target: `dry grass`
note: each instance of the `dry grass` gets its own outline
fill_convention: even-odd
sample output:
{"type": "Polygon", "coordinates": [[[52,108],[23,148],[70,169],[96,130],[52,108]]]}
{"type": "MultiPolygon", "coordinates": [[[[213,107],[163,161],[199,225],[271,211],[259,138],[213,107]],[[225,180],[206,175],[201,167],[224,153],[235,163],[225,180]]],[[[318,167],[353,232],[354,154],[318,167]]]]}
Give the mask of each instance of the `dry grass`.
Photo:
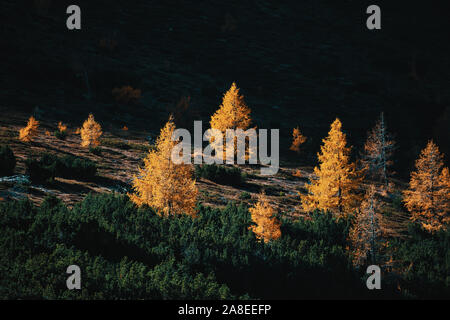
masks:
{"type": "MultiPolygon", "coordinates": [[[[31,143],[20,142],[17,137],[17,133],[27,119],[27,115],[12,115],[4,119],[0,119],[0,143],[9,144],[18,159],[16,174],[23,174],[25,170],[24,159],[42,152],[51,152],[59,155],[70,154],[91,159],[98,164],[98,178],[93,181],[87,182],[57,178],[54,184],[47,186],[36,186],[32,185],[24,188],[14,188],[10,186],[0,185],[0,195],[2,199],[26,197],[38,205],[46,195],[51,194],[61,199],[70,206],[79,201],[87,194],[91,192],[96,193],[119,191],[125,192],[124,187],[129,189],[134,175],[146,154],[145,149],[148,144],[145,140],[134,137],[132,132],[127,131],[127,136],[125,141],[121,128],[112,132],[106,131],[103,137],[109,141],[119,141],[138,148],[131,147],[125,150],[121,144],[110,144],[101,146],[101,155],[96,155],[81,147],[81,141],[80,136],[72,132],[67,137],[65,141],[44,134],[45,130],[53,131],[57,128],[54,124],[43,121],[37,138],[31,143]]],[[[250,166],[242,166],[242,170],[247,173],[248,177],[245,185],[240,187],[221,185],[205,179],[198,179],[197,183],[200,190],[200,200],[203,204],[216,207],[225,207],[228,201],[243,202],[251,205],[259,192],[264,189],[270,201],[283,216],[293,218],[306,215],[301,206],[300,195],[305,189],[305,185],[311,176],[313,167],[299,167],[289,163],[282,163],[278,175],[267,177],[259,176],[260,169],[250,166]],[[244,191],[250,194],[252,198],[243,200],[239,196],[244,191]],[[301,172],[300,177],[297,170],[301,172]]],[[[386,233],[393,236],[401,236],[408,223],[408,217],[402,210],[398,210],[390,201],[386,201],[383,208],[387,222],[385,226],[386,233]]],[[[395,181],[398,193],[406,186],[400,181],[395,181]]]]}

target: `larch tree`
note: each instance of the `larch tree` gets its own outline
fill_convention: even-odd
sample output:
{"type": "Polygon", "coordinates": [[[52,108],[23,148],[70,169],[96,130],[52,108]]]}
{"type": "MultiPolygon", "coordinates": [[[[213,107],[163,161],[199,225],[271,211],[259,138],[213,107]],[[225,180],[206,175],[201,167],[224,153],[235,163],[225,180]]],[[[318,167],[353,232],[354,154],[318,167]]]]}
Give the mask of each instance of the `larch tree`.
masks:
{"type": "Polygon", "coordinates": [[[426,230],[432,232],[447,228],[450,221],[450,184],[449,169],[444,166],[443,156],[439,151],[438,147],[433,141],[429,141],[426,147],[422,150],[420,155],[415,164],[416,171],[412,171],[408,189],[404,191],[404,202],[406,207],[411,214],[411,220],[420,222],[426,230]]]}
{"type": "Polygon", "coordinates": [[[379,212],[380,205],[378,200],[376,197],[376,188],[372,183],[367,190],[364,199],[361,204],[361,207],[349,232],[349,238],[352,245],[353,261],[354,265],[362,265],[368,262],[372,264],[377,264],[378,262],[379,242],[382,235],[383,216],[379,212]]]}
{"type": "MultiPolygon", "coordinates": [[[[226,129],[238,129],[247,130],[250,126],[252,121],[250,116],[251,110],[246,104],[243,96],[239,94],[239,88],[237,88],[236,83],[233,82],[229,90],[224,95],[222,103],[217,111],[211,116],[210,125],[211,129],[216,129],[222,132],[223,136],[223,153],[225,159],[226,147],[227,147],[225,143],[226,139],[226,129]]],[[[214,137],[212,137],[210,142],[214,147],[214,137]]],[[[236,137],[234,140],[234,146],[236,143],[236,137]]]]}
{"type": "Polygon", "coordinates": [[[27,126],[19,130],[19,139],[24,142],[31,142],[36,137],[38,133],[39,121],[37,121],[32,115],[27,122],[27,126]]]}
{"type": "Polygon", "coordinates": [[[175,164],[171,157],[173,148],[180,142],[171,140],[175,129],[175,125],[172,116],[162,129],[156,142],[155,149],[150,151],[144,161],[144,167],[139,169],[139,174],[134,176],[133,185],[134,193],[129,194],[131,200],[140,206],[145,204],[155,209],[160,216],[168,216],[178,214],[186,214],[195,217],[195,207],[198,195],[198,190],[196,186],[196,181],[192,179],[193,173],[192,165],[188,164],[175,164]]]}
{"type": "Polygon", "coordinates": [[[388,179],[391,173],[389,167],[393,165],[392,156],[395,145],[395,142],[393,141],[391,136],[388,132],[386,126],[383,113],[381,113],[380,118],[373,129],[369,131],[367,140],[364,146],[364,151],[362,157],[362,163],[372,177],[383,183],[387,190],[389,183],[388,179]]]}
{"type": "Polygon", "coordinates": [[[272,240],[275,240],[281,237],[280,223],[275,216],[275,210],[270,204],[265,194],[262,193],[258,195],[258,200],[256,204],[252,207],[249,210],[254,225],[250,226],[249,230],[253,231],[255,235],[258,240],[262,240],[267,243],[272,240]]]}
{"type": "Polygon", "coordinates": [[[59,122],[58,123],[58,129],[60,133],[64,133],[67,132],[67,125],[64,125],[61,121],[59,122]]]}
{"type": "Polygon", "coordinates": [[[99,145],[99,139],[102,134],[102,129],[99,123],[96,122],[94,117],[91,113],[88,118],[83,124],[82,128],[80,129],[80,133],[82,141],[81,146],[86,147],[90,146],[94,146],[94,147],[99,145]]]}
{"type": "Polygon", "coordinates": [[[293,129],[293,134],[292,132],[293,139],[292,143],[289,149],[292,151],[299,153],[300,151],[300,146],[305,142],[307,138],[301,134],[299,127],[297,127],[293,129]]]}
{"type": "Polygon", "coordinates": [[[346,136],[342,131],[342,125],[340,120],[336,119],[332,124],[328,136],[322,140],[321,152],[318,153],[319,167],[314,167],[314,173],[316,177],[311,180],[307,187],[307,194],[302,196],[303,209],[306,211],[320,210],[327,211],[338,214],[339,217],[344,216],[358,207],[360,198],[356,192],[360,185],[362,179],[361,174],[356,168],[356,165],[350,161],[350,155],[351,147],[347,147],[346,136]]]}

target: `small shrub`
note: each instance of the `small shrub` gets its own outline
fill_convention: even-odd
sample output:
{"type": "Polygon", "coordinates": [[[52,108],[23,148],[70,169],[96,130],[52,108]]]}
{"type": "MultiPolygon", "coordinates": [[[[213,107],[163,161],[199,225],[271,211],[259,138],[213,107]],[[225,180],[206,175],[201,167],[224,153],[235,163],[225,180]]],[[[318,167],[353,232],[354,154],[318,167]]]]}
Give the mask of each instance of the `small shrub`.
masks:
{"type": "Polygon", "coordinates": [[[75,156],[69,155],[65,156],[57,159],[56,170],[56,176],[64,178],[85,179],[90,179],[96,176],[97,169],[96,163],[88,159],[80,158],[75,156]]]}
{"type": "Polygon", "coordinates": [[[10,147],[6,145],[1,145],[0,148],[0,176],[4,176],[11,175],[15,172],[14,171],[16,164],[16,159],[14,154],[10,147]]]}
{"type": "Polygon", "coordinates": [[[30,177],[31,181],[37,183],[43,183],[52,182],[56,176],[57,177],[72,179],[90,179],[96,176],[97,168],[96,164],[91,160],[69,155],[64,156],[60,158],[51,154],[45,153],[40,156],[40,159],[27,159],[26,164],[26,172],[30,177]]]}
{"type": "Polygon", "coordinates": [[[240,168],[236,167],[231,167],[221,166],[214,164],[209,165],[205,164],[200,166],[196,166],[195,171],[195,176],[198,178],[204,178],[215,182],[220,184],[231,185],[242,185],[246,179],[246,175],[242,172],[240,168]]]}
{"type": "Polygon", "coordinates": [[[243,200],[247,200],[251,199],[251,194],[248,192],[244,191],[239,195],[239,199],[243,200]]]}
{"type": "Polygon", "coordinates": [[[89,152],[95,155],[100,156],[102,155],[102,151],[100,147],[90,147],[89,150],[89,152]]]}
{"type": "Polygon", "coordinates": [[[119,139],[109,138],[102,138],[104,139],[100,139],[100,144],[104,146],[116,148],[124,150],[128,150],[131,149],[130,145],[123,141],[119,139]]]}
{"type": "Polygon", "coordinates": [[[25,163],[26,167],[26,174],[30,176],[30,180],[34,183],[46,183],[51,182],[55,179],[56,163],[57,158],[53,155],[49,154],[42,154],[39,159],[27,159],[25,163]]]}
{"type": "Polygon", "coordinates": [[[393,208],[397,211],[404,211],[403,202],[403,197],[401,192],[396,192],[392,194],[391,195],[391,199],[393,208]]]}
{"type": "Polygon", "coordinates": [[[54,136],[59,139],[61,140],[65,140],[67,136],[67,131],[61,131],[57,130],[55,131],[54,132],[54,136]]]}

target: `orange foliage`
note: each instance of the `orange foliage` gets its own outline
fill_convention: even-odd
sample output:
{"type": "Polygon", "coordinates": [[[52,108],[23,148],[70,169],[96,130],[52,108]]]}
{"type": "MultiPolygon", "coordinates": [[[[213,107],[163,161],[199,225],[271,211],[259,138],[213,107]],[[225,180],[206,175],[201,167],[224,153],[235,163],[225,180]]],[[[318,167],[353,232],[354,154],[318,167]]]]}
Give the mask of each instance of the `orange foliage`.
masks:
{"type": "MultiPolygon", "coordinates": [[[[229,90],[224,95],[222,103],[217,111],[212,116],[210,122],[211,129],[217,129],[222,132],[224,144],[223,147],[223,154],[225,159],[226,151],[226,147],[225,143],[226,139],[226,129],[238,129],[247,130],[251,124],[251,116],[250,118],[251,109],[246,104],[243,96],[239,94],[239,88],[237,88],[236,83],[233,82],[229,90]]],[[[212,138],[211,143],[214,147],[214,139],[212,138]]],[[[236,143],[237,137],[235,139],[234,145],[236,143]]]]}
{"type": "Polygon", "coordinates": [[[20,129],[19,134],[19,139],[24,142],[30,142],[36,137],[38,133],[39,121],[38,121],[32,116],[31,116],[28,121],[27,126],[24,128],[20,129]]]}
{"type": "Polygon", "coordinates": [[[134,89],[130,86],[124,86],[120,88],[115,88],[112,90],[112,94],[117,102],[126,104],[133,103],[137,102],[141,97],[141,90],[137,89],[134,89]]]}
{"type": "Polygon", "coordinates": [[[394,163],[391,159],[395,144],[390,135],[387,131],[383,113],[382,112],[380,118],[373,129],[369,132],[368,137],[364,146],[364,150],[362,162],[365,167],[371,175],[381,181],[384,185],[387,191],[389,183],[388,178],[390,174],[389,168],[394,163]]]}
{"type": "Polygon", "coordinates": [[[64,132],[67,130],[67,126],[65,125],[60,121],[59,123],[58,121],[58,128],[59,132],[63,133],[64,132]]]}
{"type": "Polygon", "coordinates": [[[290,150],[298,153],[300,152],[300,145],[304,143],[306,141],[306,137],[302,135],[299,128],[298,127],[293,129],[293,134],[292,132],[293,137],[292,146],[291,144],[290,150]]]}
{"type": "Polygon", "coordinates": [[[427,145],[422,151],[419,158],[415,163],[416,171],[412,172],[408,190],[404,190],[404,202],[406,207],[412,215],[411,219],[415,221],[419,221],[426,230],[433,232],[448,227],[450,220],[450,184],[449,169],[444,166],[443,156],[439,151],[438,147],[430,140],[427,145]]]}
{"type": "Polygon", "coordinates": [[[301,178],[302,177],[302,173],[301,173],[300,169],[297,169],[292,175],[295,177],[301,178]]]}
{"type": "Polygon", "coordinates": [[[261,193],[258,197],[258,201],[250,210],[252,221],[256,224],[249,227],[249,231],[250,230],[254,232],[258,240],[263,240],[264,242],[268,242],[271,240],[275,240],[281,237],[280,223],[275,216],[275,211],[268,201],[268,200],[264,193],[261,193]]]}
{"type": "Polygon", "coordinates": [[[302,203],[305,211],[312,211],[317,209],[336,213],[340,216],[345,215],[357,208],[359,204],[359,198],[355,192],[358,188],[362,179],[360,172],[357,171],[355,164],[350,162],[350,153],[351,147],[346,147],[346,136],[341,130],[342,124],[338,118],[332,124],[328,137],[322,140],[321,152],[318,153],[319,167],[314,167],[314,172],[317,178],[312,180],[310,184],[306,186],[308,190],[308,194],[302,197],[302,203]]]}
{"type": "Polygon", "coordinates": [[[172,135],[175,129],[175,125],[171,116],[169,120],[161,130],[154,150],[150,150],[147,156],[144,160],[144,168],[139,168],[139,175],[134,177],[133,185],[134,193],[129,195],[131,200],[140,206],[145,204],[155,209],[159,215],[163,215],[168,216],[176,214],[186,214],[191,216],[195,216],[195,206],[197,199],[198,191],[195,180],[192,179],[193,171],[192,165],[186,164],[174,164],[171,159],[172,150],[178,142],[172,140],[172,135]]]}
{"type": "Polygon", "coordinates": [[[82,141],[81,146],[86,147],[90,146],[94,146],[94,147],[99,145],[99,141],[98,140],[102,134],[102,130],[100,124],[95,121],[94,117],[91,113],[88,118],[83,124],[82,128],[80,129],[80,133],[82,141]]]}
{"type": "Polygon", "coordinates": [[[128,127],[126,126],[125,126],[121,129],[124,131],[128,131],[128,127]]]}

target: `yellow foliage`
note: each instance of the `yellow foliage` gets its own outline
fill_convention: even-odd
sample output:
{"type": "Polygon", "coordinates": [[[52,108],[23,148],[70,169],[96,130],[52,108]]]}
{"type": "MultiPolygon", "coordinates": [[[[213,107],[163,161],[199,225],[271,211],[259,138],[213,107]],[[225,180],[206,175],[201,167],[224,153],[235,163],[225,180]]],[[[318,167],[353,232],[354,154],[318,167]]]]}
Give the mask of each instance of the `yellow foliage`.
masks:
{"type": "Polygon", "coordinates": [[[313,169],[316,176],[307,187],[308,193],[307,195],[302,196],[303,209],[306,211],[312,211],[317,209],[336,213],[340,216],[345,215],[357,208],[359,204],[359,197],[355,193],[361,182],[361,173],[356,170],[355,164],[350,162],[350,153],[351,147],[346,147],[346,135],[341,131],[342,125],[338,118],[332,124],[328,136],[322,140],[321,152],[317,154],[320,166],[313,169]]]}
{"type": "Polygon", "coordinates": [[[271,240],[275,240],[281,237],[280,223],[276,217],[274,217],[275,211],[268,201],[268,200],[264,193],[261,193],[258,197],[258,201],[250,210],[252,221],[256,224],[249,227],[249,231],[250,230],[254,232],[258,240],[263,240],[264,242],[268,242],[271,240]]]}
{"type": "Polygon", "coordinates": [[[28,121],[27,126],[24,128],[20,129],[19,134],[19,139],[24,142],[30,142],[36,137],[38,133],[39,121],[38,121],[32,116],[31,116],[28,121]]]}
{"type": "Polygon", "coordinates": [[[144,168],[139,168],[139,175],[134,177],[133,185],[134,193],[129,195],[131,200],[140,206],[145,204],[155,209],[159,215],[163,215],[167,216],[177,214],[186,214],[192,216],[196,216],[195,207],[198,194],[198,190],[196,186],[196,181],[192,179],[193,171],[192,165],[188,164],[174,164],[171,159],[172,150],[178,142],[172,140],[172,135],[175,129],[175,125],[171,116],[169,120],[161,130],[155,146],[155,150],[150,150],[147,156],[144,160],[144,168]]]}
{"type": "Polygon", "coordinates": [[[99,145],[99,141],[98,140],[102,134],[102,130],[100,124],[95,121],[94,117],[91,113],[88,118],[83,124],[82,128],[80,129],[80,133],[82,141],[81,146],[83,147],[94,146],[94,147],[99,145]]]}
{"type": "MultiPolygon", "coordinates": [[[[210,127],[213,129],[217,129],[221,131],[223,135],[223,139],[224,143],[223,148],[224,159],[226,152],[226,147],[225,142],[226,136],[225,134],[227,129],[238,129],[247,130],[251,124],[251,116],[250,118],[251,109],[246,104],[243,96],[239,94],[239,88],[237,88],[236,83],[233,82],[229,90],[225,94],[222,103],[217,111],[212,116],[210,122],[210,127]]],[[[211,143],[213,144],[214,140],[212,138],[211,143]]],[[[236,145],[236,137],[234,143],[236,145]]]]}
{"type": "Polygon", "coordinates": [[[67,130],[67,126],[65,125],[60,121],[59,123],[58,121],[58,130],[62,133],[66,131],[67,130]]]}
{"type": "Polygon", "coordinates": [[[430,140],[427,145],[422,151],[419,158],[415,163],[416,171],[412,172],[408,190],[404,190],[404,204],[411,214],[412,221],[419,221],[426,230],[433,232],[448,227],[450,220],[450,184],[449,169],[444,166],[443,156],[439,151],[437,145],[430,140]]]}
{"type": "Polygon", "coordinates": [[[293,134],[292,132],[293,137],[292,146],[291,144],[290,150],[298,153],[300,152],[300,145],[304,143],[306,141],[306,137],[302,135],[299,128],[298,127],[293,129],[293,134]]]}

